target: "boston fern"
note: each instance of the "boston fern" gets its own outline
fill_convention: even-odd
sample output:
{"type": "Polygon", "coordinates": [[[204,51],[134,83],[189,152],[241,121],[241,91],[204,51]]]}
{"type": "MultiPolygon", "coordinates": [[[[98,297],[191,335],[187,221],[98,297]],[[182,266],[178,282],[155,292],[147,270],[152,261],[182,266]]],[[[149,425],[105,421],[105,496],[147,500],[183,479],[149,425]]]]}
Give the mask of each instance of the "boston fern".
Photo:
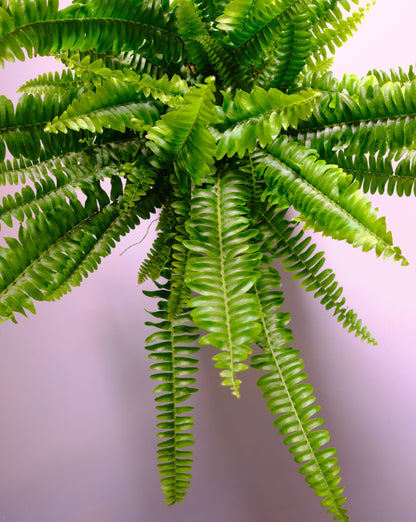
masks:
{"type": "Polygon", "coordinates": [[[157,461],[168,505],[183,500],[191,479],[193,418],[188,400],[195,391],[198,344],[216,347],[214,360],[222,382],[238,398],[243,373],[250,366],[259,371],[258,384],[277,428],[306,481],[335,520],[349,521],[336,455],[323,424],[299,351],[291,348],[290,314],[281,310],[284,300],[277,266],[292,273],[346,329],[370,344],[376,342],[346,301],[331,269],[326,266],[324,256],[298,224],[363,249],[407,264],[384,222],[363,193],[411,194],[415,189],[416,73],[412,70],[386,73],[372,70],[364,79],[349,74],[338,80],[329,71],[332,52],[352,34],[368,10],[355,0],[194,0],[80,0],[59,11],[56,0],[0,0],[0,63],[40,55],[55,55],[67,68],[61,73],[43,74],[23,85],[16,108],[5,96],[0,97],[0,184],[24,185],[1,201],[0,218],[7,227],[20,222],[17,237],[6,237],[0,252],[0,318],[16,321],[16,313],[34,312],[34,301],[56,300],[78,285],[107,256],[120,238],[157,211],[159,232],[139,274],[139,281],[155,280],[155,289],[146,293],[156,301],[150,324],[156,330],[146,339],[155,386],[159,438],[157,461]]]}

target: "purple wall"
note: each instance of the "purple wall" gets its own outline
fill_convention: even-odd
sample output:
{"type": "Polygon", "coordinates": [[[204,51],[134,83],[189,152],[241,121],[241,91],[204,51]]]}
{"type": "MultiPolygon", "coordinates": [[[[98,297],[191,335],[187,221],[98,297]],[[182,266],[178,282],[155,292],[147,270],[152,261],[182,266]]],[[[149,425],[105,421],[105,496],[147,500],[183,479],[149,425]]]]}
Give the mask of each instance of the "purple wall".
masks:
{"type": "MultiPolygon", "coordinates": [[[[38,315],[0,326],[0,522],[158,522],[164,519],[170,522],[330,522],[311,491],[306,487],[270,419],[255,383],[257,375],[250,371],[243,375],[242,398],[238,401],[219,385],[219,378],[209,359],[214,352],[206,347],[201,354],[200,391],[196,399],[196,459],[192,486],[184,503],[169,508],[164,505],[158,483],[155,459],[156,430],[152,389],[143,342],[150,330],[143,326],[147,310],[153,307],[136,283],[137,269],[151,244],[152,236],[120,257],[121,251],[144,236],[146,224],[126,237],[94,275],[58,303],[37,305],[38,315]]],[[[324,238],[318,242],[326,250],[328,266],[334,268],[348,300],[379,341],[379,348],[368,347],[351,336],[309,295],[300,290],[295,282],[285,279],[288,306],[294,313],[295,345],[301,349],[333,442],[339,451],[351,520],[361,522],[412,522],[416,521],[415,464],[414,436],[416,425],[414,401],[416,390],[414,340],[416,336],[415,303],[416,277],[416,246],[413,240],[416,223],[416,201],[412,198],[371,198],[386,216],[394,238],[411,263],[407,268],[324,238]]],[[[414,61],[415,38],[413,28],[416,7],[413,1],[398,1],[379,0],[359,33],[339,51],[335,68],[339,75],[343,70],[363,74],[371,67],[407,66],[414,61]]],[[[0,72],[1,92],[11,98],[17,86],[46,69],[34,60],[8,65],[0,72]]],[[[48,60],[51,71],[57,69],[54,61],[48,60]]],[[[7,227],[2,228],[0,236],[9,235],[7,227]]]]}

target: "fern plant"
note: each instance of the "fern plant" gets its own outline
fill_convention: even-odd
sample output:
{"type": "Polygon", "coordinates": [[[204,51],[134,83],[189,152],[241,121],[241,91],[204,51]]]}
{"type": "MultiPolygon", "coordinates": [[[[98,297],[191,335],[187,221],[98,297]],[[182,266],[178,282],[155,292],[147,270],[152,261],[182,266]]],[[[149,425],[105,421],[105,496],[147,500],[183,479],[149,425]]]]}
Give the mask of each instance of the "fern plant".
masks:
{"type": "Polygon", "coordinates": [[[54,55],[67,67],[61,74],[42,74],[23,85],[17,106],[4,96],[0,97],[0,184],[17,185],[15,194],[2,197],[0,219],[8,228],[19,222],[18,237],[8,237],[0,252],[0,319],[16,321],[16,315],[34,311],[34,301],[57,300],[83,281],[126,233],[157,212],[159,221],[157,239],[139,271],[138,281],[155,280],[153,319],[147,323],[156,330],[146,340],[154,379],[159,437],[157,457],[166,503],[182,502],[190,482],[193,459],[192,408],[187,401],[197,390],[198,345],[216,348],[214,359],[222,383],[238,398],[243,377],[249,366],[260,372],[258,384],[277,428],[306,481],[335,520],[349,521],[335,449],[331,447],[299,351],[291,347],[290,313],[281,311],[284,300],[279,270],[287,270],[349,331],[371,345],[377,342],[346,302],[333,271],[325,265],[325,257],[299,225],[384,257],[407,263],[365,192],[407,195],[416,192],[414,170],[416,115],[416,76],[413,69],[387,72],[371,70],[364,78],[346,74],[339,80],[330,73],[331,55],[356,29],[370,6],[360,7],[357,0],[173,0],[77,0],[60,11],[56,0],[2,0],[0,4],[0,63],[40,55],[54,55]]]}

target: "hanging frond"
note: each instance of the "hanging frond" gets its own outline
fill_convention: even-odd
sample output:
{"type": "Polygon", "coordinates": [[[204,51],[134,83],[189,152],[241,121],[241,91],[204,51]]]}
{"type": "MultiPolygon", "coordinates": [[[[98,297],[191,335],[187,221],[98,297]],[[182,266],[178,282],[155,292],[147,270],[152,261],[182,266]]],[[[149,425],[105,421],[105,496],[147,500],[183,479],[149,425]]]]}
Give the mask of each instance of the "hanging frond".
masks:
{"type": "Polygon", "coordinates": [[[69,70],[64,70],[60,73],[56,72],[54,73],[50,72],[41,74],[38,77],[28,81],[18,89],[18,92],[29,94],[39,94],[50,93],[67,94],[67,90],[79,92],[83,87],[83,79],[75,75],[69,70]]]}
{"type": "Polygon", "coordinates": [[[309,12],[296,15],[287,25],[280,34],[278,45],[270,58],[266,61],[267,65],[263,67],[261,73],[258,78],[258,82],[263,86],[274,87],[285,90],[293,84],[297,76],[301,72],[310,53],[311,41],[311,25],[309,12]]]}
{"type": "Polygon", "coordinates": [[[59,298],[81,283],[83,278],[96,269],[102,257],[108,255],[119,239],[139,223],[139,217],[147,219],[160,201],[160,196],[154,192],[143,198],[138,206],[126,211],[121,201],[114,202],[102,201],[100,207],[87,201],[84,206],[75,199],[55,198],[54,207],[44,211],[35,218],[29,218],[19,230],[18,238],[5,238],[8,248],[0,247],[0,318],[15,320],[15,311],[26,315],[25,309],[34,312],[33,300],[51,300],[59,298]]]}
{"type": "Polygon", "coordinates": [[[291,204],[301,215],[307,226],[339,240],[344,240],[356,247],[362,247],[363,251],[368,251],[374,248],[377,256],[392,257],[403,264],[407,264],[399,248],[393,246],[391,233],[386,231],[385,218],[378,218],[376,211],[372,209],[370,201],[363,195],[351,178],[338,167],[319,160],[316,151],[307,148],[282,136],[276,140],[268,153],[258,153],[255,158],[258,174],[263,177],[266,185],[264,196],[271,205],[287,206],[291,204]]]}
{"type": "Polygon", "coordinates": [[[189,91],[184,97],[184,102],[182,106],[165,114],[147,134],[148,145],[157,158],[157,166],[164,167],[172,161],[181,190],[186,191],[190,180],[200,185],[202,181],[211,172],[214,161],[215,147],[215,141],[206,126],[217,121],[217,117],[214,105],[214,85],[212,79],[209,79],[207,84],[197,86],[189,91]]]}
{"type": "Polygon", "coordinates": [[[190,256],[190,251],[184,246],[183,242],[190,238],[185,227],[186,222],[189,218],[190,204],[188,197],[186,197],[178,190],[174,190],[174,200],[171,205],[176,217],[175,239],[172,245],[171,272],[171,286],[167,309],[169,319],[174,320],[188,304],[191,292],[186,282],[188,265],[190,256]]]}
{"type": "Polygon", "coordinates": [[[107,128],[122,132],[129,128],[135,131],[143,131],[151,127],[158,118],[159,114],[157,107],[149,102],[140,102],[134,86],[115,80],[107,80],[103,85],[97,88],[95,92],[89,90],[73,101],[61,115],[56,117],[45,127],[45,131],[56,133],[67,133],[69,129],[76,131],[83,129],[92,132],[102,133],[104,128],[107,128]]]}
{"type": "Polygon", "coordinates": [[[266,404],[272,415],[277,417],[273,424],[279,428],[279,433],[284,436],[284,443],[289,446],[289,450],[294,456],[295,463],[301,464],[299,472],[305,475],[305,480],[315,491],[317,496],[323,497],[321,504],[334,516],[334,520],[349,521],[347,510],[342,506],[346,499],[342,495],[344,488],[340,485],[341,479],[339,475],[340,469],[337,465],[336,448],[325,447],[330,439],[328,431],[319,428],[324,421],[316,415],[321,408],[315,402],[313,386],[305,382],[307,375],[304,371],[304,365],[298,351],[285,344],[292,341],[292,333],[286,326],[288,319],[287,314],[278,311],[283,303],[282,292],[276,289],[280,284],[280,277],[274,268],[267,266],[259,269],[262,277],[254,286],[260,304],[262,329],[261,343],[264,353],[252,357],[251,364],[254,368],[267,373],[260,378],[257,383],[267,400],[266,404]]]}
{"type": "Polygon", "coordinates": [[[101,169],[107,167],[118,165],[123,165],[123,171],[127,168],[127,163],[133,163],[142,149],[139,137],[133,137],[98,145],[93,145],[84,148],[78,152],[69,152],[49,159],[43,148],[40,152],[38,161],[26,160],[22,158],[18,160],[14,158],[13,161],[7,160],[0,164],[0,185],[34,182],[41,182],[50,175],[54,176],[63,174],[70,177],[77,186],[87,170],[101,169]]]}
{"type": "Polygon", "coordinates": [[[313,292],[313,294],[327,310],[331,310],[333,314],[342,325],[362,340],[377,345],[375,340],[354,311],[345,306],[345,299],[342,295],[343,290],[336,281],[334,272],[330,269],[324,267],[325,260],[323,251],[316,252],[316,245],[312,243],[310,237],[304,237],[303,231],[296,231],[296,225],[285,219],[286,211],[277,211],[274,207],[262,212],[259,227],[259,240],[263,241],[262,251],[269,253],[272,258],[279,259],[285,271],[292,273],[292,278],[301,281],[299,285],[309,292],[313,292]]]}
{"type": "Polygon", "coordinates": [[[84,18],[76,18],[77,12],[68,10],[57,13],[57,2],[53,0],[46,4],[45,0],[37,2],[39,9],[31,10],[32,0],[22,0],[22,2],[10,2],[7,9],[0,10],[0,66],[4,67],[4,61],[24,60],[25,56],[22,49],[26,50],[28,56],[53,54],[65,50],[73,50],[86,51],[93,48],[96,52],[108,52],[116,54],[122,51],[134,50],[146,57],[154,55],[154,49],[158,49],[160,57],[158,61],[161,65],[180,61],[183,50],[183,43],[175,33],[175,23],[169,10],[163,2],[132,2],[128,0],[109,0],[104,3],[92,2],[84,6],[84,18]]]}
{"type": "Polygon", "coordinates": [[[211,74],[209,61],[203,45],[200,40],[202,38],[209,38],[209,33],[205,24],[202,20],[198,8],[192,0],[177,0],[175,4],[176,8],[175,12],[178,22],[178,30],[185,44],[185,47],[188,54],[188,58],[193,67],[197,67],[200,72],[206,75],[211,74]]]}
{"type": "Polygon", "coordinates": [[[311,28],[311,35],[310,56],[306,62],[309,69],[314,68],[316,64],[324,60],[328,59],[328,53],[335,54],[337,47],[341,47],[357,30],[372,6],[375,2],[374,1],[363,7],[359,7],[358,10],[346,18],[342,18],[340,11],[332,9],[327,11],[326,15],[318,20],[311,28]]]}
{"type": "Polygon", "coordinates": [[[404,83],[411,82],[416,80],[416,73],[412,64],[407,71],[400,67],[396,69],[391,68],[387,71],[372,69],[367,73],[367,76],[373,76],[378,80],[379,85],[383,85],[391,82],[396,83],[404,83]]]}
{"type": "Polygon", "coordinates": [[[27,217],[35,216],[40,211],[46,212],[54,208],[52,207],[63,198],[76,199],[76,193],[73,187],[83,188],[85,193],[90,194],[101,188],[97,182],[107,177],[113,178],[113,180],[119,182],[118,169],[113,167],[102,168],[93,170],[85,170],[75,165],[72,171],[69,175],[68,171],[58,170],[54,171],[55,181],[51,177],[45,174],[40,180],[35,182],[33,188],[29,185],[24,186],[21,191],[13,195],[8,195],[4,197],[0,206],[0,219],[9,226],[12,227],[12,217],[22,223],[27,217]]]}
{"type": "Polygon", "coordinates": [[[397,151],[404,147],[411,148],[415,145],[416,127],[416,80],[411,81],[404,84],[396,83],[387,83],[380,86],[376,78],[371,76],[359,80],[355,77],[347,77],[340,83],[346,86],[350,82],[349,89],[340,91],[336,81],[332,82],[332,89],[321,100],[311,118],[299,126],[301,129],[296,139],[305,143],[325,156],[331,155],[338,150],[348,151],[349,155],[362,155],[368,152],[374,154],[378,152],[384,155],[388,150],[397,151]]]}
{"type": "Polygon", "coordinates": [[[188,448],[194,444],[193,435],[189,430],[194,426],[194,420],[189,414],[194,407],[182,405],[198,390],[194,386],[196,381],[193,376],[197,369],[197,360],[192,356],[200,349],[192,344],[198,337],[198,329],[191,325],[188,311],[184,310],[181,315],[174,320],[169,319],[166,309],[166,301],[170,293],[169,282],[162,284],[158,284],[159,290],[143,292],[148,296],[162,299],[158,303],[159,310],[150,314],[158,321],[145,323],[158,329],[146,339],[146,349],[150,351],[149,358],[155,362],[150,367],[153,372],[152,379],[160,382],[153,391],[158,395],[156,409],[160,412],[157,416],[158,437],[165,439],[158,444],[157,456],[159,472],[166,503],[170,505],[182,501],[189,487],[193,458],[193,452],[188,448]]]}
{"type": "Polygon", "coordinates": [[[395,154],[391,153],[385,156],[381,154],[373,154],[358,156],[347,156],[340,150],[332,159],[346,172],[351,175],[359,182],[363,192],[378,193],[382,194],[386,193],[390,196],[395,193],[399,196],[407,196],[416,195],[416,151],[403,149],[399,153],[395,154]]]}
{"type": "Polygon", "coordinates": [[[43,97],[38,94],[24,94],[19,98],[15,109],[10,99],[0,95],[0,162],[4,161],[6,153],[6,145],[9,152],[16,158],[24,157],[33,160],[39,159],[42,147],[49,157],[60,154],[67,151],[80,149],[79,141],[84,135],[79,133],[70,132],[66,138],[55,139],[45,132],[45,125],[64,110],[72,101],[75,93],[70,91],[67,96],[61,96],[55,93],[46,93],[43,97]]]}
{"type": "Polygon", "coordinates": [[[288,95],[276,89],[264,90],[256,86],[250,93],[238,90],[233,98],[228,95],[224,95],[224,124],[225,130],[219,139],[217,146],[217,158],[221,160],[226,154],[229,158],[237,153],[241,159],[247,152],[253,152],[259,142],[260,146],[264,147],[272,142],[279,134],[281,130],[290,127],[296,128],[300,120],[306,120],[311,114],[319,97],[319,93],[311,90],[300,91],[294,94],[288,95]]]}
{"type": "Polygon", "coordinates": [[[243,209],[249,197],[242,176],[230,171],[222,176],[218,173],[215,182],[195,191],[192,199],[190,217],[186,225],[191,239],[183,243],[192,253],[188,264],[187,283],[190,289],[199,295],[188,303],[193,308],[191,315],[195,325],[209,332],[200,341],[201,345],[211,344],[222,352],[215,356],[216,367],[221,369],[222,384],[231,387],[232,393],[238,397],[240,381],[235,374],[247,369],[246,361],[251,352],[250,344],[254,341],[259,330],[258,315],[258,305],[254,295],[248,293],[259,276],[255,270],[262,256],[248,240],[256,235],[256,231],[248,228],[249,222],[243,209]]]}
{"type": "Polygon", "coordinates": [[[171,208],[167,206],[162,209],[159,219],[158,228],[159,232],[153,243],[151,248],[146,258],[141,265],[138,274],[138,283],[140,284],[149,279],[155,281],[160,277],[162,272],[166,267],[170,259],[170,255],[174,236],[173,228],[174,230],[175,220],[171,208]]]}

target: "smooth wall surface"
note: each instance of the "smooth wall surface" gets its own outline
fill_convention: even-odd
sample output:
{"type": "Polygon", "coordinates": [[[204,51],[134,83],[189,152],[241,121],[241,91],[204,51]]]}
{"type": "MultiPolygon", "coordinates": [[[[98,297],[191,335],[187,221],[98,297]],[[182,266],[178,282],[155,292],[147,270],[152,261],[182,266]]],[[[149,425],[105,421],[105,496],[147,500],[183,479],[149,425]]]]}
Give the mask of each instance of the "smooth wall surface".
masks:
{"type": "MultiPolygon", "coordinates": [[[[155,223],[146,239],[120,256],[124,249],[143,238],[149,223],[145,224],[125,238],[87,281],[57,303],[38,303],[37,314],[16,324],[0,323],[0,522],[226,522],[328,522],[332,519],[322,511],[316,498],[305,485],[271,421],[255,383],[258,376],[252,371],[243,375],[242,398],[238,401],[219,385],[218,375],[210,360],[213,351],[206,348],[201,352],[200,391],[195,399],[196,435],[194,478],[185,503],[169,508],[164,505],[159,488],[155,458],[156,434],[153,396],[144,341],[150,330],[142,324],[148,317],[145,310],[154,308],[136,284],[137,269],[151,245],[155,223]]],[[[373,202],[387,218],[395,240],[411,263],[408,268],[361,252],[339,242],[319,238],[319,244],[327,253],[327,265],[335,270],[351,307],[355,309],[379,341],[379,348],[367,347],[350,335],[308,294],[299,289],[297,283],[285,278],[288,308],[292,310],[296,345],[301,349],[334,445],[338,448],[352,522],[416,522],[416,452],[414,447],[416,382],[415,321],[416,261],[416,198],[372,198],[373,202]]],[[[344,71],[363,74],[373,67],[407,66],[415,61],[414,2],[379,0],[358,33],[338,53],[334,70],[339,76],[344,71]]],[[[57,68],[53,59],[10,64],[0,72],[0,92],[11,97],[19,84],[45,70],[57,68]]],[[[10,232],[2,225],[1,237],[10,232]]]]}

